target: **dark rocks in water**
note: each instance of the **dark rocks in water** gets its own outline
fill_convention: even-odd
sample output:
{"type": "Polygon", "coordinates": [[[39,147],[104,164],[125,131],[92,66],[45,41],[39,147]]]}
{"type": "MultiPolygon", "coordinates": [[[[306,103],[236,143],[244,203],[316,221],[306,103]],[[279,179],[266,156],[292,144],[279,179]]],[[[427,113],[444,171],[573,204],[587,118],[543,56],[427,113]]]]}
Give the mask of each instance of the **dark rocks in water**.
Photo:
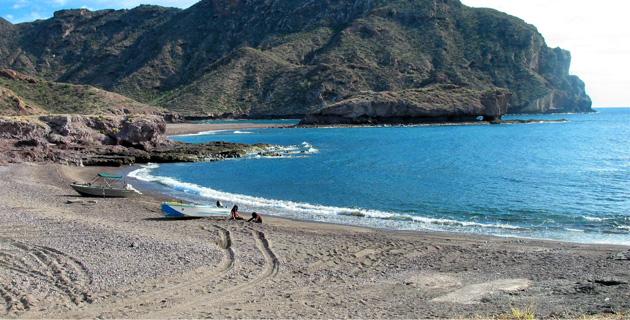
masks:
{"type": "Polygon", "coordinates": [[[480,118],[485,121],[498,121],[507,111],[511,94],[505,89],[477,90],[450,85],[440,85],[421,89],[408,90],[401,92],[375,92],[365,93],[346,100],[341,101],[329,107],[308,115],[301,121],[300,125],[356,124],[403,124],[426,123],[473,122],[480,118]]]}
{"type": "Polygon", "coordinates": [[[502,120],[493,122],[493,124],[521,124],[540,123],[561,123],[568,122],[568,120],[566,119],[545,120],[536,119],[516,119],[512,120],[502,120]]]}
{"type": "Polygon", "coordinates": [[[239,158],[251,153],[258,153],[265,149],[267,145],[250,145],[221,142],[214,142],[202,144],[189,144],[176,142],[172,142],[147,151],[133,148],[111,148],[107,147],[94,149],[87,149],[81,153],[81,164],[88,166],[117,166],[128,165],[138,163],[163,163],[186,162],[214,161],[232,158],[239,158]]]}

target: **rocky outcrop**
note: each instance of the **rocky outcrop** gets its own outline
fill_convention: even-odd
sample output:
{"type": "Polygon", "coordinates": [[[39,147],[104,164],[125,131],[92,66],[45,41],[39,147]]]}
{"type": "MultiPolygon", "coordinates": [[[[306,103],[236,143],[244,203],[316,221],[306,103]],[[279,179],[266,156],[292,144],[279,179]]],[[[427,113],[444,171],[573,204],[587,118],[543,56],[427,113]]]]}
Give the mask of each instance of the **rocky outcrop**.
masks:
{"type": "Polygon", "coordinates": [[[165,122],[161,116],[126,117],[114,116],[49,115],[36,117],[0,117],[0,163],[23,162],[56,162],[77,165],[120,165],[151,162],[187,162],[239,157],[249,153],[262,151],[266,146],[260,145],[248,145],[224,143],[192,144],[173,142],[165,137],[165,122]]]}
{"type": "Polygon", "coordinates": [[[378,92],[364,93],[355,97],[345,100],[306,116],[300,124],[305,125],[350,124],[400,124],[423,123],[475,121],[479,119],[487,121],[493,121],[500,120],[503,115],[507,113],[507,108],[510,97],[509,91],[501,89],[486,90],[482,91],[452,86],[441,85],[423,89],[409,90],[401,92],[378,92]]]}
{"type": "Polygon", "coordinates": [[[52,19],[16,25],[0,25],[0,65],[56,81],[93,85],[128,96],[145,103],[156,104],[187,115],[211,115],[232,114],[256,117],[309,114],[353,98],[365,97],[365,92],[397,95],[402,101],[412,100],[415,90],[437,85],[448,84],[480,91],[499,87],[510,91],[511,96],[507,106],[510,113],[557,112],[591,112],[591,102],[579,78],[569,75],[571,56],[566,50],[549,48],[536,28],[515,17],[490,9],[470,8],[455,0],[355,0],[351,1],[271,0],[203,0],[186,10],[144,6],[129,10],[69,10],[58,12],[52,19]]]}

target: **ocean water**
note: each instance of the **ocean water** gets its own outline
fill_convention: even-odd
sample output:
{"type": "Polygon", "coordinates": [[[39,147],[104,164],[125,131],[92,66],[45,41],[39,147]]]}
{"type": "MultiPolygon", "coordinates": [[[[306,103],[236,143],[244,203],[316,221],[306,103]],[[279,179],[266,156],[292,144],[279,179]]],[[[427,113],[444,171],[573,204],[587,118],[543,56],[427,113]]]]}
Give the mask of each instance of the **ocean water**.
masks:
{"type": "Polygon", "coordinates": [[[269,129],[211,132],[203,135],[172,137],[181,141],[197,143],[215,140],[248,143],[269,143],[283,146],[277,150],[283,157],[261,157],[253,155],[243,159],[204,163],[150,165],[134,171],[129,175],[177,197],[200,203],[212,203],[218,199],[228,204],[235,203],[247,210],[257,210],[263,213],[301,219],[409,230],[432,230],[560,240],[572,242],[630,244],[630,109],[601,109],[591,114],[531,115],[511,116],[518,119],[567,120],[559,123],[393,127],[269,129]]]}

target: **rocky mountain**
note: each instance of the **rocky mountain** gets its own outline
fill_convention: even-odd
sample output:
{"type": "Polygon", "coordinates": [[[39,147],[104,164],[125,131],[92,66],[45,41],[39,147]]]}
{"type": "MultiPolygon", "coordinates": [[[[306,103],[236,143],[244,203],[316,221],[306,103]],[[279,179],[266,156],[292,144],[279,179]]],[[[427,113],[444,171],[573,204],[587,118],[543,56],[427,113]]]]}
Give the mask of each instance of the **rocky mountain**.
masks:
{"type": "Polygon", "coordinates": [[[185,10],[148,6],[127,10],[108,10],[92,12],[84,9],[59,11],[50,19],[14,25],[0,20],[0,66],[43,77],[48,80],[92,85],[128,96],[144,103],[154,104],[187,114],[233,114],[253,116],[276,116],[303,115],[358,99],[383,99],[386,95],[405,102],[416,99],[419,92],[441,96],[449,93],[440,89],[455,86],[466,92],[505,89],[511,94],[506,104],[507,112],[514,113],[591,111],[591,102],[580,79],[569,74],[570,54],[566,50],[549,48],[536,28],[515,17],[490,9],[470,8],[455,0],[204,0],[185,10]]]}
{"type": "Polygon", "coordinates": [[[118,94],[102,90],[91,86],[52,82],[26,75],[7,69],[0,69],[0,116],[16,116],[46,114],[79,114],[102,115],[147,114],[163,114],[165,110],[138,102],[118,94]]]}

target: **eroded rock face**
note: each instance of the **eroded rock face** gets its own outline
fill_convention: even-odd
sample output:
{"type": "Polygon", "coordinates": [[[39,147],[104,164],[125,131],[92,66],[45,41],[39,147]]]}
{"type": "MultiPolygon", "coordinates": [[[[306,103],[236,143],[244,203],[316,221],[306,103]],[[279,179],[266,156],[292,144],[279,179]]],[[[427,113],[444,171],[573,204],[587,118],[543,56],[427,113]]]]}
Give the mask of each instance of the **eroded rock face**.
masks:
{"type": "Polygon", "coordinates": [[[305,125],[344,124],[399,124],[422,123],[474,121],[480,116],[487,121],[499,120],[507,112],[511,94],[506,90],[498,89],[480,91],[456,86],[443,85],[417,90],[409,90],[402,92],[389,92],[367,93],[337,103],[307,116],[300,124],[305,125]]]}
{"type": "Polygon", "coordinates": [[[0,164],[16,162],[55,162],[78,165],[96,165],[117,166],[136,163],[159,162],[189,162],[239,157],[265,147],[220,142],[204,144],[188,144],[169,141],[165,134],[166,125],[162,116],[124,117],[114,116],[50,115],[37,117],[0,117],[0,164]]]}
{"type": "Polygon", "coordinates": [[[46,137],[50,132],[50,128],[45,124],[40,122],[17,118],[12,119],[8,118],[0,118],[0,139],[15,140],[41,138],[46,137]]]}
{"type": "Polygon", "coordinates": [[[144,117],[142,118],[128,118],[122,121],[120,129],[115,136],[119,145],[129,146],[145,150],[149,150],[154,147],[168,143],[165,135],[166,127],[165,121],[160,117],[144,117]]]}

